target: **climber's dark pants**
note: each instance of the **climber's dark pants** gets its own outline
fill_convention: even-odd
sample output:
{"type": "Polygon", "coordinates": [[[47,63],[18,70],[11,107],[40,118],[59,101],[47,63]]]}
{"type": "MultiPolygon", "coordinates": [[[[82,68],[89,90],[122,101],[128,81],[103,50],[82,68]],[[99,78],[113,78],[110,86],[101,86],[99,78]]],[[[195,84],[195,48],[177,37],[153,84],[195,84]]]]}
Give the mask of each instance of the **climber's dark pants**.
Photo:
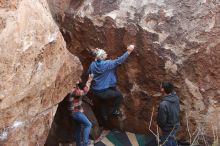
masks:
{"type": "Polygon", "coordinates": [[[113,106],[112,113],[114,113],[118,111],[123,98],[122,94],[114,87],[110,87],[112,88],[109,88],[101,92],[96,92],[94,93],[95,97],[96,97],[100,100],[101,104],[101,112],[102,116],[106,121],[106,119],[108,116],[108,110],[107,103],[108,99],[113,99],[113,106]]]}

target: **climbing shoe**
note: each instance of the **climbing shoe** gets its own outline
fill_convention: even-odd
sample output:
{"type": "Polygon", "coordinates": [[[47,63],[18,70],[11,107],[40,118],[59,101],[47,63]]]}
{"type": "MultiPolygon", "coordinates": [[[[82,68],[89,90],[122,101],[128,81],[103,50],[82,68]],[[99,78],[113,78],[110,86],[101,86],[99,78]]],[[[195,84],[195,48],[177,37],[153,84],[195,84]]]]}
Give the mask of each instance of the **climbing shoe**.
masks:
{"type": "Polygon", "coordinates": [[[118,116],[122,117],[120,116],[122,116],[122,112],[120,110],[116,110],[116,111],[112,113],[112,115],[117,117],[118,116]]]}

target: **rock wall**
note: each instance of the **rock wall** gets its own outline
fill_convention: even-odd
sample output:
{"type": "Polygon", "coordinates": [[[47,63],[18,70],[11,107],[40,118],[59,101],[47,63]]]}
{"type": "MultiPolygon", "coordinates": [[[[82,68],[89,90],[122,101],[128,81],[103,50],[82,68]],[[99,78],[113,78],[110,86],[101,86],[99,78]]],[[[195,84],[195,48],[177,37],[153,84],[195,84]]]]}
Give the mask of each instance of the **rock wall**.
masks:
{"type": "Polygon", "coordinates": [[[174,83],[177,92],[181,99],[181,128],[185,132],[181,132],[183,137],[188,137],[186,125],[187,118],[189,122],[189,128],[191,133],[200,131],[199,134],[203,133],[206,138],[210,140],[214,137],[213,130],[219,137],[220,117],[220,89],[219,91],[220,81],[219,67],[220,61],[220,40],[218,36],[220,35],[220,1],[200,0],[195,1],[191,0],[184,1],[180,0],[110,0],[64,0],[60,1],[56,0],[48,0],[52,14],[59,25],[67,43],[67,47],[71,52],[79,57],[84,67],[87,68],[92,59],[89,49],[96,47],[104,48],[108,53],[110,57],[114,58],[122,54],[125,50],[127,44],[134,43],[136,46],[136,51],[131,55],[126,63],[117,69],[119,86],[124,95],[123,109],[126,114],[126,119],[123,123],[125,129],[131,131],[146,132],[150,119],[151,112],[153,107],[157,108],[160,94],[159,87],[161,80],[170,80],[174,83]]]}
{"type": "Polygon", "coordinates": [[[51,15],[47,2],[44,0],[4,0],[0,2],[0,69],[0,123],[0,145],[16,145],[23,146],[44,145],[55,113],[57,108],[57,104],[62,100],[71,87],[79,78],[82,72],[82,66],[78,58],[74,56],[66,50],[66,45],[61,33],[60,32],[51,15]]]}

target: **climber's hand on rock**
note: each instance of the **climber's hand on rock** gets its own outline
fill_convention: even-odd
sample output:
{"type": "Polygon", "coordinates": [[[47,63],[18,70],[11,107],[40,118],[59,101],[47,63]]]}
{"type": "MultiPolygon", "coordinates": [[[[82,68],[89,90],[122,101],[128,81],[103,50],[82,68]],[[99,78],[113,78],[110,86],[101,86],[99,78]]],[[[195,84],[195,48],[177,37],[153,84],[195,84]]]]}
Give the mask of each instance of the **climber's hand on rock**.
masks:
{"type": "Polygon", "coordinates": [[[135,46],[133,45],[129,45],[127,48],[127,50],[129,54],[133,51],[135,46]]]}

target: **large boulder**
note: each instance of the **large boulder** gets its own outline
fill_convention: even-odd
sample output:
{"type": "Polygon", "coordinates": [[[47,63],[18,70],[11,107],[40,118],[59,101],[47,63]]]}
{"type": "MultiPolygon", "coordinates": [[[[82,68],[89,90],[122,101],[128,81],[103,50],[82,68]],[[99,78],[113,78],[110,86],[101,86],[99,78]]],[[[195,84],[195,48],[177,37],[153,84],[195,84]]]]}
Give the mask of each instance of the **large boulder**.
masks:
{"type": "Polygon", "coordinates": [[[0,3],[0,64],[1,71],[0,72],[0,126],[0,145],[18,145],[23,146],[40,145],[44,145],[52,123],[58,104],[65,96],[68,91],[70,91],[71,87],[79,78],[82,72],[82,66],[78,58],[67,51],[65,42],[60,32],[51,15],[46,0],[9,0],[11,1],[3,0],[0,3]]]}
{"type": "Polygon", "coordinates": [[[160,94],[159,91],[160,82],[165,79],[173,82],[176,88],[177,93],[180,97],[181,103],[181,127],[183,136],[188,138],[187,125],[187,120],[189,123],[189,130],[191,134],[195,131],[199,135],[203,135],[209,139],[216,137],[213,133],[219,136],[220,118],[220,92],[219,88],[220,84],[220,57],[220,37],[220,2],[201,0],[195,1],[167,0],[137,0],[71,0],[62,0],[62,2],[57,0],[48,0],[52,14],[58,23],[67,43],[67,47],[71,52],[79,57],[85,69],[92,60],[91,54],[89,52],[90,48],[99,47],[103,48],[108,52],[110,57],[114,58],[122,54],[125,50],[127,44],[134,43],[136,46],[136,50],[129,58],[125,64],[118,68],[118,75],[119,87],[124,95],[123,109],[126,115],[126,119],[123,123],[123,127],[127,130],[134,132],[145,132],[147,131],[151,113],[153,107],[157,108],[160,94]]]}

